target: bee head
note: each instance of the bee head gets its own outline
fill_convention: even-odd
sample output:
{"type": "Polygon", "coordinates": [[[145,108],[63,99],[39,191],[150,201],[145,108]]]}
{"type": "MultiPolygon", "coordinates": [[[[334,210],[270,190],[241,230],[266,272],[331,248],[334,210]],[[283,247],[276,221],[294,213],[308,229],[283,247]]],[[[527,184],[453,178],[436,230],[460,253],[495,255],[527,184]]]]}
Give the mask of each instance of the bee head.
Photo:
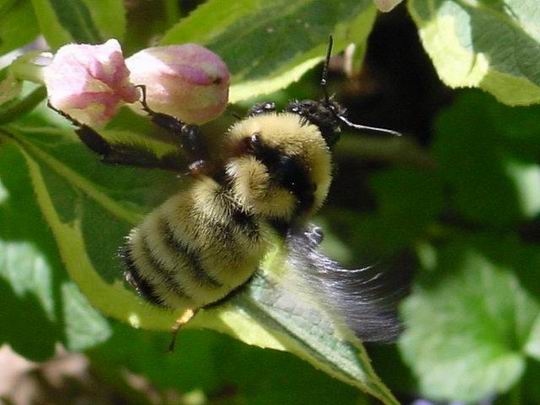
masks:
{"type": "Polygon", "coordinates": [[[343,126],[359,130],[383,132],[399,136],[400,133],[391,130],[352,123],[346,117],[346,109],[330,97],[328,93],[327,82],[328,70],[333,44],[333,39],[330,35],[325,63],[323,69],[321,84],[324,96],[320,101],[308,100],[298,101],[294,101],[288,104],[285,111],[299,115],[306,121],[318,127],[328,146],[332,148],[339,139],[340,131],[343,126]]]}
{"type": "Polygon", "coordinates": [[[346,111],[340,104],[329,98],[318,101],[312,100],[294,101],[289,103],[285,109],[285,111],[300,115],[305,121],[314,125],[319,128],[321,134],[329,147],[333,147],[339,138],[339,134],[342,123],[339,117],[344,115],[346,111]]]}
{"type": "Polygon", "coordinates": [[[342,125],[363,130],[391,131],[350,123],[345,116],[345,109],[328,95],[327,86],[327,71],[332,48],[332,38],[330,38],[321,84],[325,95],[321,101],[307,100],[290,102],[283,112],[279,113],[275,111],[273,103],[264,103],[256,105],[251,109],[248,117],[238,122],[229,130],[226,172],[235,197],[239,204],[252,214],[289,223],[295,219],[313,214],[324,203],[331,180],[331,148],[337,142],[342,125]]]}

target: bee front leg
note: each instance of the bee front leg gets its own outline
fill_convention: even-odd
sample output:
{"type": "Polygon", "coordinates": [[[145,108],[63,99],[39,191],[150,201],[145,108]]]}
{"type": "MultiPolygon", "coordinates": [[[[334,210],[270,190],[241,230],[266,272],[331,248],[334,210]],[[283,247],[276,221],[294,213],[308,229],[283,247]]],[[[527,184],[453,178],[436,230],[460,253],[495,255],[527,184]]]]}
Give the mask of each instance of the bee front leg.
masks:
{"type": "Polygon", "coordinates": [[[159,127],[164,129],[172,135],[175,142],[178,142],[186,155],[188,168],[193,176],[210,173],[212,170],[206,143],[202,134],[199,126],[188,124],[171,115],[157,112],[151,109],[148,105],[146,99],[146,86],[142,85],[138,85],[142,93],[142,97],[140,101],[143,109],[149,116],[152,122],[159,127]]]}
{"type": "Polygon", "coordinates": [[[249,117],[256,116],[262,114],[268,113],[272,113],[276,111],[276,107],[274,102],[262,102],[254,105],[248,110],[247,115],[249,117]]]}
{"type": "Polygon", "coordinates": [[[186,164],[185,157],[178,153],[171,153],[158,157],[150,151],[140,146],[118,142],[113,143],[108,141],[93,128],[80,122],[65,112],[58,109],[53,106],[48,101],[48,107],[68,120],[76,127],[75,132],[83,144],[95,153],[99,155],[104,163],[139,167],[150,168],[155,168],[179,172],[185,170],[186,164]]]}

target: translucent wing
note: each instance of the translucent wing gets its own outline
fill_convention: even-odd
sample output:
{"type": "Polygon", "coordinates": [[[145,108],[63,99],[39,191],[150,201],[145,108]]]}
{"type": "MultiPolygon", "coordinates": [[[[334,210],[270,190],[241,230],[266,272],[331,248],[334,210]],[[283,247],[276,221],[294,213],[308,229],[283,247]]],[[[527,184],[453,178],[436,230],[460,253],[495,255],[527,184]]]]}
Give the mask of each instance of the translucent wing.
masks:
{"type": "Polygon", "coordinates": [[[375,395],[385,403],[397,403],[375,374],[361,341],[392,341],[401,330],[395,308],[399,298],[405,290],[392,274],[381,274],[373,268],[361,270],[346,270],[317,250],[323,235],[316,227],[310,226],[301,231],[289,232],[284,243],[276,240],[275,246],[261,262],[261,267],[247,283],[221,305],[216,306],[222,320],[231,315],[234,320],[234,334],[246,342],[292,352],[338,379],[375,395]],[[244,327],[241,323],[242,319],[248,321],[244,327]]]}
{"type": "Polygon", "coordinates": [[[343,323],[350,329],[364,342],[391,342],[397,337],[402,327],[397,316],[397,304],[406,291],[406,283],[404,275],[396,272],[382,272],[379,266],[370,267],[359,269],[345,269],[338,264],[321,253],[318,248],[323,236],[320,228],[309,224],[305,229],[290,231],[286,239],[288,251],[287,265],[292,274],[293,282],[297,290],[307,289],[306,294],[310,296],[322,310],[330,314],[335,321],[343,323]]]}

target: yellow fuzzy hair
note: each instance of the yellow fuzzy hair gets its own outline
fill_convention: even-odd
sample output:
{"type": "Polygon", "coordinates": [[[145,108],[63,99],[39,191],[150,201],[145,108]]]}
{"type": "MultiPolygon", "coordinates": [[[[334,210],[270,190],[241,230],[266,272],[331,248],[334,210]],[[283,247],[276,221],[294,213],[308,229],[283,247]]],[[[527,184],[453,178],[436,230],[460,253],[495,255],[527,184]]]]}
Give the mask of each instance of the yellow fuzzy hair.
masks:
{"type": "MultiPolygon", "coordinates": [[[[311,182],[316,185],[313,208],[310,214],[318,209],[326,198],[331,181],[331,156],[330,151],[318,128],[311,124],[302,124],[300,115],[291,113],[281,113],[277,114],[267,114],[250,117],[236,123],[229,131],[229,140],[232,144],[257,133],[264,144],[277,149],[285,154],[298,157],[308,169],[311,182]]],[[[228,174],[236,174],[241,183],[236,191],[240,200],[249,201],[251,205],[259,204],[259,211],[279,213],[286,217],[292,214],[294,200],[292,195],[269,189],[263,190],[267,181],[264,174],[264,166],[250,158],[242,157],[230,161],[227,167],[228,174]],[[247,184],[249,176],[253,176],[252,184],[247,184]],[[257,194],[264,198],[255,200],[257,194]],[[269,201],[272,197],[275,201],[269,201]]]]}
{"type": "Polygon", "coordinates": [[[235,288],[244,283],[255,271],[262,256],[268,247],[267,240],[262,229],[254,236],[247,233],[245,228],[235,223],[231,217],[233,205],[231,195],[227,196],[213,179],[204,177],[194,182],[191,190],[174,195],[146,217],[142,224],[132,230],[128,239],[129,250],[139,274],[152,285],[156,294],[170,307],[186,306],[198,308],[223,298],[235,288]],[[181,250],[175,250],[168,241],[163,229],[164,222],[168,224],[175,240],[181,243],[197,256],[202,270],[207,276],[220,284],[214,285],[202,282],[196,277],[189,259],[181,250]],[[182,288],[189,298],[183,297],[174,291],[175,286],[182,288]],[[157,266],[166,270],[171,280],[166,280],[157,266]]]}

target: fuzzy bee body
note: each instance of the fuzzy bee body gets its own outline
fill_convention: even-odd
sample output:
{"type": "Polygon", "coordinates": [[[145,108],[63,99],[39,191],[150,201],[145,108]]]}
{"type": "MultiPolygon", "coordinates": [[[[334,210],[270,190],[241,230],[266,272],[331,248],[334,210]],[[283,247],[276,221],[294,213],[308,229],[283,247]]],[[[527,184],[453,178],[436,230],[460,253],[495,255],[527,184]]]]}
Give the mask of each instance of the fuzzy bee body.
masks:
{"type": "Polygon", "coordinates": [[[147,216],[142,224],[132,230],[125,245],[120,252],[126,267],[126,278],[146,300],[154,304],[174,308],[180,307],[199,308],[220,300],[249,279],[258,268],[259,262],[269,247],[269,233],[278,232],[279,224],[289,224],[307,216],[321,205],[327,193],[330,182],[330,152],[317,127],[302,121],[300,116],[288,113],[271,113],[242,120],[230,130],[226,141],[227,159],[216,180],[206,175],[196,178],[190,189],[176,194],[147,216]]]}
{"type": "Polygon", "coordinates": [[[266,248],[260,225],[255,219],[248,216],[231,199],[230,192],[211,179],[207,178],[196,182],[191,190],[177,194],[147,216],[142,224],[132,230],[126,244],[121,250],[121,255],[126,266],[126,278],[146,300],[154,304],[174,308],[179,307],[198,308],[219,300],[248,279],[256,269],[261,256],[266,248]]]}
{"type": "Polygon", "coordinates": [[[317,251],[323,233],[309,224],[309,220],[322,205],[327,196],[332,177],[331,149],[338,139],[341,126],[364,130],[371,130],[397,134],[393,131],[354,124],[345,119],[345,110],[328,96],[326,88],[326,72],[332,45],[330,41],[322,82],[325,96],[321,101],[308,100],[290,102],[282,112],[277,112],[273,103],[267,102],[253,106],[246,117],[233,125],[226,135],[217,161],[212,161],[200,134],[200,128],[149,108],[143,85],[141,104],[153,123],[165,130],[178,147],[179,152],[159,157],[134,145],[111,143],[90,127],[79,122],[60,110],[50,107],[74,123],[80,140],[106,163],[170,170],[178,172],[188,167],[194,179],[191,187],[174,195],[146,216],[142,223],[132,230],[120,252],[124,263],[126,280],[150,303],[169,308],[188,308],[177,323],[176,330],[199,309],[220,301],[244,284],[257,272],[260,263],[276,237],[281,237],[289,251],[285,262],[299,282],[316,296],[318,304],[340,324],[345,324],[359,337],[367,341],[390,341],[401,330],[396,315],[396,298],[401,294],[376,271],[369,269],[346,270],[317,251]]]}

